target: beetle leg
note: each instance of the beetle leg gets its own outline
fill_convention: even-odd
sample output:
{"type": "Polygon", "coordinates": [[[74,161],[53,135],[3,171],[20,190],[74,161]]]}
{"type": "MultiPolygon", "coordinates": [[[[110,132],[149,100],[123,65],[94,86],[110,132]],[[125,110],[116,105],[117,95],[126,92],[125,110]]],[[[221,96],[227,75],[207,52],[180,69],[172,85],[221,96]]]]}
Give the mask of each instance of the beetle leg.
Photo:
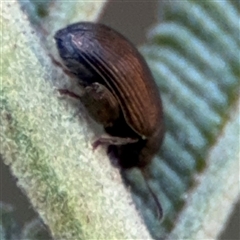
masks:
{"type": "Polygon", "coordinates": [[[120,108],[119,104],[117,100],[109,90],[103,85],[96,82],[91,84],[91,85],[86,87],[84,93],[82,97],[80,97],[82,102],[94,120],[101,124],[105,127],[111,127],[114,123],[119,117],[120,113],[120,108]]]}
{"type": "Polygon", "coordinates": [[[53,64],[62,69],[62,71],[70,77],[72,78],[77,77],[69,71],[62,63],[57,60],[50,54],[49,53],[49,57],[50,57],[53,64]]]}
{"type": "Polygon", "coordinates": [[[73,92],[72,92],[67,89],[58,89],[59,93],[62,95],[67,95],[73,98],[77,99],[82,100],[81,96],[78,95],[73,92]]]}
{"type": "MultiPolygon", "coordinates": [[[[116,121],[119,119],[120,113],[120,106],[117,100],[114,96],[105,86],[96,82],[85,88],[85,94],[83,97],[82,101],[85,106],[89,112],[95,120],[103,125],[105,129],[114,126],[116,121]]],[[[92,145],[94,150],[100,145],[123,145],[137,142],[139,139],[127,137],[107,136],[105,135],[98,138],[92,145]]]]}
{"type": "MultiPolygon", "coordinates": [[[[82,99],[83,104],[85,105],[87,109],[94,119],[102,124],[105,128],[113,126],[116,120],[118,120],[120,115],[120,106],[118,102],[111,92],[103,85],[96,82],[85,88],[85,94],[82,99]]],[[[104,135],[98,138],[92,145],[94,150],[100,145],[122,145],[130,143],[138,142],[138,139],[128,138],[123,137],[111,136],[104,135]]]]}
{"type": "Polygon", "coordinates": [[[116,99],[108,89],[104,86],[98,83],[93,83],[85,88],[82,96],[78,95],[73,92],[68,90],[69,89],[58,89],[59,93],[63,95],[67,95],[73,98],[78,99],[81,101],[86,108],[88,112],[92,117],[95,121],[101,124],[105,127],[111,127],[115,121],[119,118],[120,111],[120,107],[116,99]]]}
{"type": "Polygon", "coordinates": [[[70,91],[67,89],[58,89],[59,93],[63,95],[67,95],[73,98],[78,99],[82,102],[88,112],[95,121],[103,125],[105,128],[113,126],[114,122],[119,118],[120,112],[120,107],[118,102],[111,92],[103,85],[100,84],[96,82],[84,88],[84,92],[81,96],[74,93],[74,92],[70,91]]]}
{"type": "Polygon", "coordinates": [[[139,139],[127,138],[118,137],[110,136],[102,136],[99,138],[94,142],[93,141],[92,147],[93,145],[93,150],[94,150],[100,145],[123,145],[137,142],[138,140],[139,142],[139,139]]]}
{"type": "MultiPolygon", "coordinates": [[[[95,121],[101,124],[106,128],[113,126],[115,121],[119,119],[120,113],[120,106],[118,102],[111,92],[103,85],[99,84],[100,83],[95,82],[85,88],[84,95],[80,96],[66,89],[59,89],[60,94],[61,93],[80,100],[84,105],[89,113],[95,121]]],[[[140,139],[125,137],[109,136],[103,135],[92,144],[94,150],[100,145],[123,145],[136,142],[140,139]]]]}

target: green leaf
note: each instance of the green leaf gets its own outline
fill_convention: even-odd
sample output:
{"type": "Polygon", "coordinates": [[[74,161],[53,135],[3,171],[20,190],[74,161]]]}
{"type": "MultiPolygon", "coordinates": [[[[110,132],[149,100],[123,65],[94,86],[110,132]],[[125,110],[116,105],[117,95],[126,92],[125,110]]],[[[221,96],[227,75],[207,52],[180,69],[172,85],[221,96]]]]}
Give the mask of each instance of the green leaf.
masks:
{"type": "Polygon", "coordinates": [[[155,238],[184,239],[208,239],[216,238],[224,228],[224,224],[232,210],[233,206],[239,198],[238,178],[239,174],[239,83],[240,69],[239,44],[239,9],[235,8],[231,1],[172,1],[165,3],[164,16],[164,21],[152,29],[149,34],[148,43],[141,48],[153,73],[159,87],[163,101],[166,127],[167,131],[163,146],[158,156],[149,168],[150,182],[154,191],[158,196],[163,206],[165,216],[161,225],[155,215],[156,207],[152,201],[146,201],[147,189],[143,190],[139,177],[128,176],[128,182],[134,185],[133,189],[150,231],[155,238]]]}
{"type": "MultiPolygon", "coordinates": [[[[136,202],[153,237],[175,239],[197,239],[216,238],[223,228],[228,216],[239,196],[238,180],[239,170],[239,50],[239,14],[240,8],[236,1],[188,1],[167,2],[165,8],[165,22],[157,26],[151,31],[148,44],[141,49],[151,67],[163,100],[167,132],[161,152],[149,168],[150,178],[149,183],[160,199],[164,210],[164,218],[161,224],[155,215],[156,207],[139,172],[135,169],[124,173],[126,182],[132,186],[136,202]]],[[[85,116],[76,117],[75,108],[70,108],[68,102],[59,100],[52,83],[68,80],[53,65],[47,54],[54,51],[52,36],[56,30],[74,21],[95,20],[103,6],[100,2],[89,3],[79,1],[69,2],[53,1],[54,4],[41,5],[36,12],[40,13],[45,12],[33,23],[43,31],[41,42],[16,2],[2,2],[1,8],[2,34],[1,42],[2,51],[0,107],[1,141],[0,151],[6,163],[11,166],[12,173],[18,180],[18,184],[26,193],[35,208],[56,239],[149,239],[150,237],[135,210],[128,192],[123,186],[121,177],[116,169],[112,168],[103,148],[93,154],[90,145],[94,135],[85,116]]],[[[29,14],[29,19],[34,22],[29,14]]]]}
{"type": "MultiPolygon", "coordinates": [[[[56,81],[57,71],[48,55],[42,47],[39,38],[20,9],[17,1],[1,3],[2,39],[2,63],[1,73],[2,77],[0,99],[0,122],[1,126],[0,139],[0,151],[6,164],[10,165],[12,173],[18,179],[18,185],[26,194],[34,207],[50,230],[54,238],[59,239],[119,239],[142,238],[146,239],[150,237],[137,212],[133,206],[129,192],[124,187],[118,171],[111,166],[104,150],[99,149],[97,152],[93,153],[91,145],[93,134],[83,117],[77,118],[74,109],[69,109],[69,104],[59,98],[52,83],[56,81]]],[[[92,4],[85,2],[88,8],[92,4]]],[[[78,2],[82,7],[84,2],[78,2]]]]}

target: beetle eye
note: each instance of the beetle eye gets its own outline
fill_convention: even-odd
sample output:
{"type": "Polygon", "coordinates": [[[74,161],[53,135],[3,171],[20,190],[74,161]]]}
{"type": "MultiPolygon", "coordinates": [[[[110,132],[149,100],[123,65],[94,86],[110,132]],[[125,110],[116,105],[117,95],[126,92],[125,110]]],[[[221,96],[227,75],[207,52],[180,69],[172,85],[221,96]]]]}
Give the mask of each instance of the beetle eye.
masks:
{"type": "Polygon", "coordinates": [[[72,45],[71,37],[72,36],[68,34],[64,36],[55,36],[56,43],[57,45],[58,50],[59,48],[59,53],[61,57],[61,58],[65,59],[70,58],[74,55],[74,49],[72,45]]]}

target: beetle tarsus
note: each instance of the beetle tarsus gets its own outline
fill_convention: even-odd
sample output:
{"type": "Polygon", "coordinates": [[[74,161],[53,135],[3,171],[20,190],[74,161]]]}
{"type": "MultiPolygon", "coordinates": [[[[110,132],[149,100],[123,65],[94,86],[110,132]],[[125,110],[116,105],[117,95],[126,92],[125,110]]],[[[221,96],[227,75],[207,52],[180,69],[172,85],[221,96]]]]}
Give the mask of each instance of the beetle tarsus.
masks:
{"type": "Polygon", "coordinates": [[[71,97],[77,99],[81,100],[81,97],[73,92],[72,92],[67,89],[58,89],[58,92],[62,95],[66,95],[71,97]]]}
{"type": "Polygon", "coordinates": [[[124,138],[111,136],[103,136],[101,137],[94,142],[93,141],[92,147],[93,145],[93,150],[94,150],[100,145],[122,145],[134,143],[139,141],[139,139],[128,138],[124,138]]]}

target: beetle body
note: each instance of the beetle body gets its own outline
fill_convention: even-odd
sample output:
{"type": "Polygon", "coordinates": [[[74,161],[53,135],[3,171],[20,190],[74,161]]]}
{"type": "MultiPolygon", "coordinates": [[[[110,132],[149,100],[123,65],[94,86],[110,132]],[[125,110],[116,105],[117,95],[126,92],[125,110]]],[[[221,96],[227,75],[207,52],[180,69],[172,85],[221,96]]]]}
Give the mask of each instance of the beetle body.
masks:
{"type": "Polygon", "coordinates": [[[101,92],[101,97],[86,102],[87,107],[98,122],[102,123],[107,133],[113,137],[135,139],[137,140],[126,145],[126,142],[114,144],[110,144],[119,157],[123,167],[143,167],[147,165],[158,151],[162,141],[164,133],[162,107],[160,96],[156,85],[149,69],[144,59],[133,45],[123,36],[105,25],[87,22],[80,22],[69,26],[59,31],[55,34],[55,38],[60,57],[70,73],[74,75],[78,80],[80,85],[92,92],[97,87],[98,89],[94,92],[101,92]],[[101,112],[105,117],[98,117],[101,112]],[[96,107],[98,103],[102,107],[96,107]],[[101,103],[104,98],[104,104],[101,103]]]}

